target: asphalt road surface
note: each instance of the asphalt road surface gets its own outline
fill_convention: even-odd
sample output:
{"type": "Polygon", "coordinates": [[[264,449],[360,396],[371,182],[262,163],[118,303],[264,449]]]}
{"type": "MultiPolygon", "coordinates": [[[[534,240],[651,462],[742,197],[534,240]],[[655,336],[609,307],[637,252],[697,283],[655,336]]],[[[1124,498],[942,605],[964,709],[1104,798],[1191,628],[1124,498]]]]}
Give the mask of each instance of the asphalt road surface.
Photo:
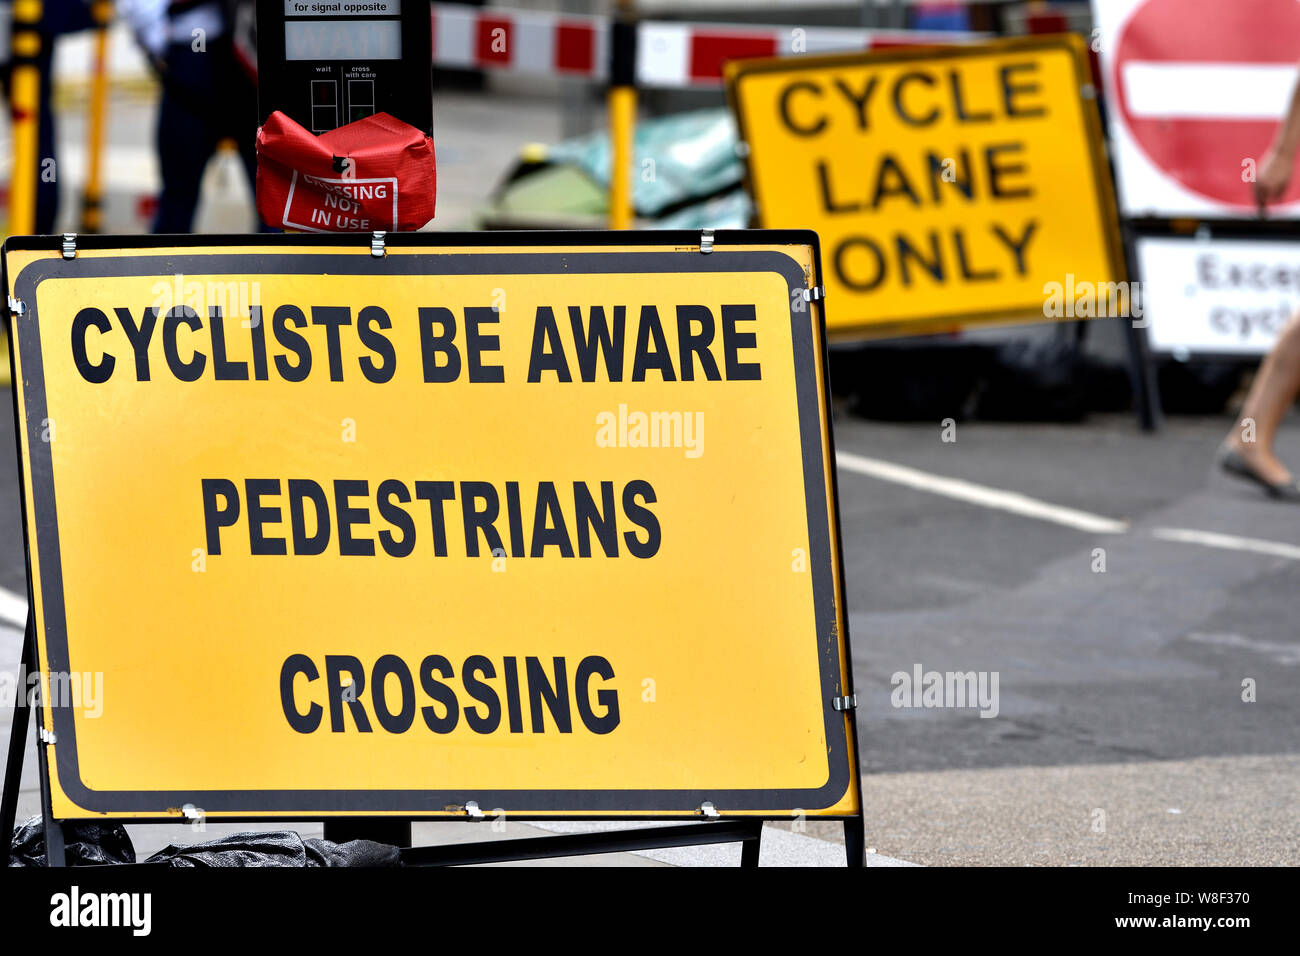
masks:
{"type": "MultiPolygon", "coordinates": [[[[1211,457],[1230,422],[1221,419],[1173,420],[1158,437],[1141,435],[1127,418],[1098,418],[1081,426],[958,424],[955,443],[942,442],[940,426],[890,426],[841,417],[836,424],[837,448],[1124,523],[1126,530],[1100,534],[840,469],[840,491],[869,839],[881,852],[926,864],[1296,864],[1300,859],[1300,632],[1293,603],[1300,578],[1300,513],[1214,473],[1211,457]],[[1000,701],[997,717],[981,718],[977,710],[897,708],[891,703],[892,674],[925,670],[998,672],[1000,701]],[[1254,682],[1254,702],[1243,701],[1247,680],[1254,682]]],[[[1292,427],[1279,443],[1284,456],[1300,465],[1300,430],[1292,427]]]]}

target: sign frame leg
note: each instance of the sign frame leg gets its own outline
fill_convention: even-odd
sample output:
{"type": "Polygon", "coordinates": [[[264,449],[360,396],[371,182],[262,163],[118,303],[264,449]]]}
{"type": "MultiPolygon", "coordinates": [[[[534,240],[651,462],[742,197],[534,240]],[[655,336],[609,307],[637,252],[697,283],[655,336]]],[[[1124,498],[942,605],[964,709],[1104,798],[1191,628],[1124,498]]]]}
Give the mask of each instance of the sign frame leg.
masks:
{"type": "MultiPolygon", "coordinates": [[[[1133,403],[1141,430],[1150,433],[1159,431],[1164,424],[1157,375],[1147,338],[1146,325],[1138,326],[1132,314],[1116,319],[1123,322],[1129,358],[1129,371],[1133,394],[1133,403]]],[[[1130,282],[1140,282],[1136,261],[1136,235],[1134,230],[1126,224],[1122,232],[1126,271],[1130,282]]]]}
{"type": "MultiPolygon", "coordinates": [[[[5,841],[5,866],[9,864],[12,852],[12,840],[16,818],[17,803],[21,786],[22,772],[25,761],[26,740],[30,722],[30,706],[25,686],[18,686],[16,690],[4,779],[3,794],[0,798],[0,831],[5,841]]],[[[34,639],[31,615],[29,611],[20,658],[20,671],[24,670],[29,660],[29,649],[34,639]]]]}
{"type": "Polygon", "coordinates": [[[847,864],[849,868],[865,867],[865,823],[861,810],[857,815],[852,818],[844,821],[844,830],[847,864]]]}
{"type": "MultiPolygon", "coordinates": [[[[12,851],[12,838],[25,754],[26,736],[32,708],[26,689],[22,686],[18,692],[12,726],[2,801],[0,805],[0,830],[6,842],[6,864],[12,851]]],[[[50,774],[46,741],[43,734],[42,707],[36,706],[37,754],[47,866],[62,867],[66,865],[65,836],[62,822],[54,818],[52,807],[50,774]]],[[[40,674],[36,643],[34,615],[29,605],[23,646],[21,673],[40,674]]]]}
{"type": "Polygon", "coordinates": [[[353,840],[362,839],[402,848],[410,848],[412,844],[412,821],[404,818],[365,817],[344,817],[326,820],[324,824],[324,838],[335,843],[345,843],[353,840]]]}
{"type": "Polygon", "coordinates": [[[1130,360],[1130,375],[1133,385],[1134,403],[1141,429],[1146,432],[1155,432],[1161,429],[1163,419],[1156,372],[1147,341],[1145,329],[1136,327],[1131,319],[1119,319],[1125,323],[1125,332],[1128,340],[1130,360]]]}
{"type": "Polygon", "coordinates": [[[751,837],[743,841],[740,866],[744,868],[759,866],[763,820],[756,820],[750,830],[751,837]]]}
{"type": "MultiPolygon", "coordinates": [[[[38,731],[37,750],[37,762],[39,774],[46,854],[46,866],[51,867],[66,867],[65,836],[62,822],[55,819],[52,808],[51,785],[48,748],[50,744],[43,737],[43,707],[37,706],[36,711],[36,723],[38,731]]],[[[25,661],[28,673],[40,673],[36,644],[34,617],[29,605],[25,661]]]]}
{"type": "MultiPolygon", "coordinates": [[[[0,833],[5,841],[5,864],[10,863],[17,804],[20,792],[27,734],[32,709],[25,687],[18,687],[14,707],[2,798],[0,798],[0,833]]],[[[53,818],[49,771],[43,742],[38,739],[37,763],[39,771],[47,866],[66,866],[64,831],[61,823],[53,818]]],[[[27,674],[38,674],[34,619],[29,608],[25,631],[20,671],[27,674]]],[[[38,731],[41,725],[39,711],[37,717],[38,731]]]]}
{"type": "Polygon", "coordinates": [[[439,867],[561,858],[569,856],[742,842],[741,866],[757,866],[764,819],[729,818],[721,821],[703,823],[695,822],[665,827],[603,831],[456,844],[430,845],[404,849],[400,855],[405,867],[439,867]]]}

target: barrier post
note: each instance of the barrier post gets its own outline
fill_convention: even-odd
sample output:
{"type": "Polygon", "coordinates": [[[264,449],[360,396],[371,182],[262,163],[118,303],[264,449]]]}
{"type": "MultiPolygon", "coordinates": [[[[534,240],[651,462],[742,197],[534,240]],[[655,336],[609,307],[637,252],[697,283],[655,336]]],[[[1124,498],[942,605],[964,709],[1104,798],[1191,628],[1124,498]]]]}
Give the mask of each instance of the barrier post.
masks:
{"type": "Polygon", "coordinates": [[[102,179],[105,118],[107,105],[107,83],[106,79],[109,24],[112,14],[112,0],[93,0],[92,15],[96,24],[93,64],[90,90],[87,144],[87,170],[82,199],[80,228],[83,233],[98,233],[102,227],[102,179]]]}
{"type": "Polygon", "coordinates": [[[39,158],[38,140],[40,77],[37,62],[41,54],[42,0],[16,0],[13,6],[11,53],[12,72],[10,93],[13,134],[13,166],[10,184],[8,233],[26,235],[35,232],[37,182],[39,158]]]}
{"type": "Polygon", "coordinates": [[[607,96],[608,123],[611,143],[609,186],[609,228],[614,231],[631,228],[634,214],[631,177],[637,104],[636,81],[636,60],[637,28],[625,5],[620,4],[620,15],[612,24],[611,40],[610,85],[607,96]]]}
{"type": "MultiPolygon", "coordinates": [[[[1149,345],[1145,322],[1142,326],[1136,325],[1136,316],[1129,314],[1116,320],[1123,322],[1125,339],[1128,355],[1128,370],[1133,396],[1133,404],[1141,431],[1151,433],[1162,430],[1164,422],[1157,370],[1149,345]]],[[[1126,223],[1122,228],[1126,275],[1130,283],[1140,282],[1137,256],[1135,231],[1131,223],[1126,223]]]]}

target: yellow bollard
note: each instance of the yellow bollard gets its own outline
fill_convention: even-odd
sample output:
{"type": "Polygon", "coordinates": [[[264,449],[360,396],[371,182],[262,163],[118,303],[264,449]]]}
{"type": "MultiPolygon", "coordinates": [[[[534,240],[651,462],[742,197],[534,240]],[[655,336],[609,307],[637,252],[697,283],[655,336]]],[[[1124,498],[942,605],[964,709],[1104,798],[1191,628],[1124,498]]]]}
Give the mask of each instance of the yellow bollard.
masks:
{"type": "Polygon", "coordinates": [[[611,159],[609,201],[609,228],[615,230],[629,229],[633,224],[633,212],[631,172],[637,101],[636,88],[628,86],[613,86],[608,90],[607,103],[611,144],[611,159]]]}
{"type": "Polygon", "coordinates": [[[80,230],[85,233],[99,233],[102,227],[103,163],[104,135],[107,102],[107,82],[106,78],[109,25],[112,15],[112,0],[94,0],[92,11],[96,24],[93,70],[91,79],[87,144],[87,168],[82,200],[80,230]]]}
{"type": "Polygon", "coordinates": [[[610,153],[608,226],[611,230],[631,229],[634,216],[631,174],[637,105],[636,79],[637,29],[632,0],[619,0],[617,15],[611,24],[609,72],[609,87],[607,95],[607,117],[610,139],[610,153]]]}
{"type": "Polygon", "coordinates": [[[12,38],[11,111],[13,119],[13,165],[10,184],[8,235],[28,235],[35,231],[37,182],[39,155],[38,139],[40,78],[36,60],[41,52],[41,36],[39,30],[42,14],[42,0],[16,0],[13,6],[12,38]]]}

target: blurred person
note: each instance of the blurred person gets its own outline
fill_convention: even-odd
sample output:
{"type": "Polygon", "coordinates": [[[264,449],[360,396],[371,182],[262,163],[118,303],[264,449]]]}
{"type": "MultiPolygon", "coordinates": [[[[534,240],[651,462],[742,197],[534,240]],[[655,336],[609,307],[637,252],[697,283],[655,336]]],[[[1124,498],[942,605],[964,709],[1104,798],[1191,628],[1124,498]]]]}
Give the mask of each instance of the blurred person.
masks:
{"type": "MultiPolygon", "coordinates": [[[[36,63],[39,76],[39,101],[37,119],[37,142],[36,203],[34,230],[36,234],[48,234],[54,232],[59,201],[58,166],[55,151],[55,124],[52,106],[52,67],[55,41],[60,37],[92,28],[94,24],[89,0],[44,0],[41,13],[41,48],[36,63]]],[[[12,63],[4,62],[4,82],[7,96],[11,96],[10,75],[12,63]]],[[[12,51],[5,49],[2,55],[7,58],[12,51]]]]}
{"type": "Polygon", "coordinates": [[[163,185],[152,230],[156,233],[187,233],[192,230],[204,169],[223,139],[234,138],[251,185],[255,189],[256,160],[255,145],[257,117],[256,86],[235,55],[231,36],[234,4],[220,0],[119,0],[119,6],[163,84],[156,136],[163,185]]]}
{"type": "MultiPolygon", "coordinates": [[[[1279,426],[1300,395],[1300,314],[1296,314],[1286,325],[1260,367],[1236,424],[1221,448],[1219,458],[1221,467],[1231,475],[1249,480],[1259,485],[1273,498],[1300,503],[1300,484],[1291,470],[1275,455],[1274,444],[1279,426]]],[[[1261,216],[1268,204],[1281,199],[1292,179],[1300,137],[1300,82],[1293,90],[1287,111],[1274,140],[1259,166],[1254,189],[1261,216]]]]}

